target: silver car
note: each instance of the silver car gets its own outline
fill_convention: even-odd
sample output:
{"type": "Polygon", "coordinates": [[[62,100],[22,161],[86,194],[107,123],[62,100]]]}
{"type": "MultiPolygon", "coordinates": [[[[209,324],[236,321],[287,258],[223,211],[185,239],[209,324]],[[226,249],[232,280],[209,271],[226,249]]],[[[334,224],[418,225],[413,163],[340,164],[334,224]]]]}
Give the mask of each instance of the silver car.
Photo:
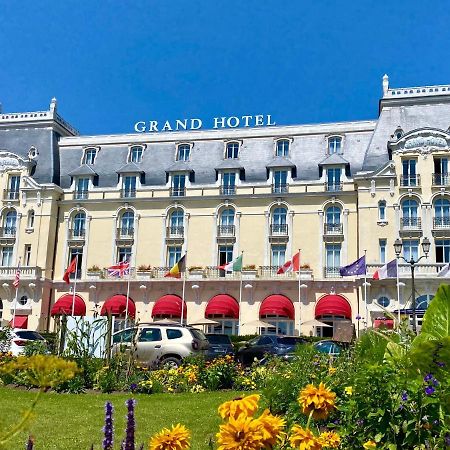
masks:
{"type": "Polygon", "coordinates": [[[208,341],[204,334],[200,330],[187,326],[173,324],[143,323],[134,328],[130,328],[114,333],[113,338],[112,351],[113,355],[121,352],[132,353],[136,360],[142,364],[151,367],[167,366],[176,367],[180,365],[183,358],[194,354],[205,355],[209,347],[208,341]]]}

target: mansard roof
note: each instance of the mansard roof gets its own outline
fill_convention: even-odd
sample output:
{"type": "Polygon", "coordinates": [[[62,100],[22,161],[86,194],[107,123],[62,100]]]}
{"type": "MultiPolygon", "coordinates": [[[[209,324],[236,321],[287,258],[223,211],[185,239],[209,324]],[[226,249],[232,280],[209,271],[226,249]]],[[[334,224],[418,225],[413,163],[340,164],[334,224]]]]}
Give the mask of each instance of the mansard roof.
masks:
{"type": "Polygon", "coordinates": [[[350,163],[345,159],[341,156],[342,155],[335,153],[333,153],[327,157],[322,161],[319,164],[319,166],[332,165],[347,165],[350,163]]]}
{"type": "Polygon", "coordinates": [[[284,168],[295,167],[295,164],[287,158],[283,157],[275,157],[265,166],[268,168],[284,168]]]}
{"type": "Polygon", "coordinates": [[[230,158],[231,159],[226,159],[216,165],[215,170],[221,170],[234,169],[239,170],[244,168],[240,161],[238,159],[230,158]]]}
{"type": "Polygon", "coordinates": [[[82,165],[68,173],[68,175],[73,176],[81,176],[86,175],[88,176],[97,175],[97,174],[90,166],[86,164],[82,164],[82,165]]]}
{"type": "Polygon", "coordinates": [[[189,162],[187,161],[178,161],[176,162],[166,169],[166,172],[193,172],[193,170],[189,162]]]}

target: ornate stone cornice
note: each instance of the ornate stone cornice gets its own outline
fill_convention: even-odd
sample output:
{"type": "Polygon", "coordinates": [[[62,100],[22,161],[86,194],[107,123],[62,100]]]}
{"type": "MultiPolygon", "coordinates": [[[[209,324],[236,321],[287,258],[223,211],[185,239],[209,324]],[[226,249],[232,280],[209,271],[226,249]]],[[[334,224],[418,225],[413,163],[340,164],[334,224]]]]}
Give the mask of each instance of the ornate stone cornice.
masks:
{"type": "Polygon", "coordinates": [[[419,154],[426,155],[438,151],[450,151],[450,134],[442,130],[428,128],[424,128],[408,132],[399,139],[395,141],[391,141],[387,144],[394,154],[419,154]]]}

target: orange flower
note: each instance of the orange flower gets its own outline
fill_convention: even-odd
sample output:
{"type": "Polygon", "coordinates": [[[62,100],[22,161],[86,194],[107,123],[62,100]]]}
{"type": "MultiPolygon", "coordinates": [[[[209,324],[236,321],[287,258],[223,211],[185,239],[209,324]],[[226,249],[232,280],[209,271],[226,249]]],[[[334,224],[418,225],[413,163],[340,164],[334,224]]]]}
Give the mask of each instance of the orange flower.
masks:
{"type": "Polygon", "coordinates": [[[322,432],[319,438],[324,448],[338,448],[341,440],[339,435],[336,433],[332,431],[324,431],[326,432],[322,432]]]}
{"type": "Polygon", "coordinates": [[[319,439],[313,434],[309,428],[305,429],[298,425],[294,425],[291,430],[291,434],[289,440],[292,447],[301,450],[322,450],[322,445],[319,439]]]}
{"type": "Polygon", "coordinates": [[[233,400],[225,402],[219,406],[218,410],[219,414],[223,419],[231,418],[237,419],[242,413],[247,417],[252,417],[258,408],[258,404],[260,397],[258,394],[254,394],[244,397],[239,397],[233,400]]]}
{"type": "Polygon", "coordinates": [[[303,409],[303,414],[309,415],[312,410],[313,412],[312,417],[315,419],[325,419],[334,406],[336,395],[335,393],[326,388],[325,383],[320,383],[318,388],[310,384],[302,390],[298,399],[299,404],[303,409]]]}
{"type": "Polygon", "coordinates": [[[264,442],[264,447],[272,448],[284,435],[283,429],[285,425],[285,420],[277,416],[271,414],[267,408],[258,419],[262,423],[263,427],[262,429],[264,442]]]}

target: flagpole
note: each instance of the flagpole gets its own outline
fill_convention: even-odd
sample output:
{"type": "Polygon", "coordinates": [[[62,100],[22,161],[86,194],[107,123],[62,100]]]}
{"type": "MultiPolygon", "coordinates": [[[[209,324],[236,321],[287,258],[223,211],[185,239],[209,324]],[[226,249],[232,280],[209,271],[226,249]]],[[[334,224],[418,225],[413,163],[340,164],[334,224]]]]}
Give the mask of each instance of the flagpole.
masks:
{"type": "MultiPolygon", "coordinates": [[[[15,328],[16,307],[17,306],[18,296],[18,292],[19,284],[17,284],[16,288],[14,306],[13,311],[13,315],[12,328],[15,328]]],[[[18,270],[19,272],[20,267],[21,257],[19,257],[19,260],[17,269],[16,274],[18,270]]]]}
{"type": "Polygon", "coordinates": [[[76,258],[75,273],[74,287],[73,291],[72,306],[72,314],[70,315],[74,316],[75,308],[76,287],[77,282],[78,266],[78,252],[75,257],[76,258]]]}
{"type": "Polygon", "coordinates": [[[238,335],[241,335],[241,313],[242,293],[242,273],[243,255],[244,251],[241,251],[241,262],[240,279],[239,298],[239,304],[238,323],[238,335]]]}
{"type": "Polygon", "coordinates": [[[367,250],[364,250],[365,257],[364,261],[365,261],[364,283],[364,293],[365,313],[366,318],[365,322],[365,329],[369,328],[368,327],[368,319],[369,321],[368,314],[367,294],[367,250]]]}
{"type": "Polygon", "coordinates": [[[401,307],[400,302],[400,290],[399,271],[399,259],[397,256],[396,261],[396,272],[397,292],[397,302],[398,310],[397,314],[398,318],[398,322],[397,326],[400,327],[401,316],[400,311],[401,307]]]}
{"type": "Polygon", "coordinates": [[[125,320],[125,329],[127,326],[128,317],[129,305],[129,296],[130,288],[131,268],[131,254],[130,257],[128,269],[127,289],[126,301],[125,320]]]}
{"type": "Polygon", "coordinates": [[[301,249],[298,249],[299,258],[298,259],[298,265],[299,263],[298,270],[298,292],[299,310],[299,318],[298,329],[299,337],[301,334],[301,253],[301,249]]]}
{"type": "Polygon", "coordinates": [[[187,251],[186,251],[184,256],[185,260],[184,269],[182,273],[182,278],[183,282],[182,287],[182,299],[181,312],[181,316],[180,323],[183,324],[184,307],[185,299],[185,291],[186,277],[187,257],[187,251]]]}

